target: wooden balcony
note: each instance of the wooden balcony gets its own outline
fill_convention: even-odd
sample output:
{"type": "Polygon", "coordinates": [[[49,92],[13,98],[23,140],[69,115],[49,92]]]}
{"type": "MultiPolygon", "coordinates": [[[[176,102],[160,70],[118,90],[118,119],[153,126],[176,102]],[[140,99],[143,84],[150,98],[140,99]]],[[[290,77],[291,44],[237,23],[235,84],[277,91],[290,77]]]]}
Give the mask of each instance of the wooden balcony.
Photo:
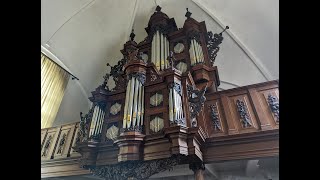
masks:
{"type": "MultiPolygon", "coordinates": [[[[242,159],[247,159],[272,156],[277,156],[279,151],[279,111],[275,106],[279,99],[278,80],[262,83],[206,94],[206,101],[198,119],[198,129],[202,131],[204,141],[199,148],[204,163],[209,163],[223,161],[242,159]]],[[[41,177],[50,177],[89,174],[88,170],[80,168],[79,161],[81,155],[73,150],[73,148],[78,140],[78,136],[79,122],[41,130],[41,177]]],[[[147,135],[144,140],[144,160],[160,157],[163,158],[167,152],[170,154],[169,150],[176,148],[174,143],[169,143],[170,140],[165,135],[166,132],[174,129],[174,127],[170,127],[161,134],[153,135],[147,135]],[[161,151],[164,154],[156,154],[161,151]]],[[[101,138],[105,141],[98,143],[103,150],[98,150],[102,153],[97,156],[96,164],[100,164],[105,163],[109,159],[113,161],[109,163],[117,163],[117,157],[119,152],[118,145],[107,142],[106,138],[101,138]]],[[[187,147],[185,154],[191,153],[192,147],[194,139],[187,141],[187,147]]],[[[193,128],[185,127],[186,132],[193,128]]]]}

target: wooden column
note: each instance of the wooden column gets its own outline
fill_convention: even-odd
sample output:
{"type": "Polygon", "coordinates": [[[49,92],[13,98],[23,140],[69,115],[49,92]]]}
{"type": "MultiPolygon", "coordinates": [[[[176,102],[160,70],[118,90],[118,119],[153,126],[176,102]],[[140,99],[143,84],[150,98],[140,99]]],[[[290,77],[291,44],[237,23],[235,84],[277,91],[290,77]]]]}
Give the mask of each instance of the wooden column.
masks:
{"type": "Polygon", "coordinates": [[[194,173],[195,180],[204,180],[204,176],[205,166],[203,163],[204,162],[196,162],[189,164],[189,167],[194,173]]]}

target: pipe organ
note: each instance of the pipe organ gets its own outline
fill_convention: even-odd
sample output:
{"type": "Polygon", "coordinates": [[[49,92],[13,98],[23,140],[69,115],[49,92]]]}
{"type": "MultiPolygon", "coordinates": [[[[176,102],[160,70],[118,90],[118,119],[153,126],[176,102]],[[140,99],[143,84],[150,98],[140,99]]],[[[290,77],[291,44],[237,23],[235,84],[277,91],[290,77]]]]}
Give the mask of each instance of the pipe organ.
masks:
{"type": "Polygon", "coordinates": [[[130,35],[130,40],[125,43],[121,52],[124,56],[115,65],[111,67],[111,71],[104,76],[104,82],[93,91],[89,99],[93,104],[92,108],[83,118],[81,114],[80,131],[80,140],[74,148],[82,154],[81,166],[92,168],[100,166],[105,166],[110,162],[114,163],[123,162],[133,162],[137,160],[155,160],[160,158],[177,157],[191,158],[196,162],[201,162],[203,158],[200,147],[208,135],[207,123],[211,123],[203,112],[207,94],[216,92],[220,83],[217,68],[213,63],[222,40],[222,33],[212,36],[212,32],[207,32],[205,22],[199,22],[191,17],[191,12],[187,11],[183,28],[178,28],[173,18],[169,18],[165,13],[161,12],[161,7],[157,6],[156,10],[150,18],[148,25],[145,29],[148,35],[142,42],[137,43],[134,39],[135,35],[133,31],[130,35]],[[107,84],[109,78],[113,78],[116,86],[110,90],[107,84]]]}

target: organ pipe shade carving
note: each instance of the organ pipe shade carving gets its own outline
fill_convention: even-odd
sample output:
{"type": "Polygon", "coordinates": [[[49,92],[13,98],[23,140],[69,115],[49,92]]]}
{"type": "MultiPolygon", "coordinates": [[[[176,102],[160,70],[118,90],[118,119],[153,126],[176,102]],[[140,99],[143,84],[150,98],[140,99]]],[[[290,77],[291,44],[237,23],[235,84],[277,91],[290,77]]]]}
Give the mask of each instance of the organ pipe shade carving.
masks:
{"type": "Polygon", "coordinates": [[[155,118],[150,121],[150,130],[155,133],[158,132],[163,129],[164,125],[164,120],[161,118],[157,116],[155,118]]]}
{"type": "Polygon", "coordinates": [[[61,68],[53,62],[47,57],[41,53],[41,128],[46,128],[51,127],[56,117],[58,111],[66,89],[69,79],[69,74],[65,70],[61,68]]]}

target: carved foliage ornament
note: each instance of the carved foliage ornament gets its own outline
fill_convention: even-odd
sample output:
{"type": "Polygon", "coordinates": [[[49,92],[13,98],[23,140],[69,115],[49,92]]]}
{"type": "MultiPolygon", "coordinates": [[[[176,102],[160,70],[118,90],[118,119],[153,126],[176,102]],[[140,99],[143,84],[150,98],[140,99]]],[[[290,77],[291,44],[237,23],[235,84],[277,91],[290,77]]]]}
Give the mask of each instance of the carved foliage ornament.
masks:
{"type": "Polygon", "coordinates": [[[213,34],[210,30],[207,34],[207,46],[209,57],[210,62],[212,66],[213,66],[215,59],[220,48],[219,45],[222,43],[223,39],[222,34],[226,29],[230,29],[229,28],[227,25],[226,27],[222,32],[218,34],[216,32],[213,36],[213,34]]]}
{"type": "Polygon", "coordinates": [[[197,31],[188,31],[186,37],[187,35],[187,40],[190,47],[191,41],[193,39],[195,39],[199,44],[200,46],[201,44],[200,39],[201,33],[197,31]]]}
{"type": "Polygon", "coordinates": [[[245,128],[253,126],[252,125],[250,117],[247,111],[247,108],[245,102],[238,99],[236,102],[237,107],[240,117],[240,121],[242,122],[242,126],[245,128]]]}
{"type": "Polygon", "coordinates": [[[93,167],[89,168],[92,173],[93,171],[93,175],[103,178],[113,180],[125,180],[129,179],[140,180],[145,180],[147,179],[154,174],[170,169],[179,164],[181,160],[179,156],[172,156],[172,157],[165,159],[154,160],[148,161],[130,161],[124,162],[114,165],[93,167]]]}
{"type": "Polygon", "coordinates": [[[108,63],[106,65],[111,67],[111,69],[110,73],[107,73],[104,77],[105,81],[104,79],[103,87],[109,91],[109,87],[107,86],[106,85],[108,81],[110,76],[112,76],[115,83],[115,87],[110,91],[114,91],[122,89],[125,87],[126,82],[122,75],[124,74],[123,70],[123,66],[127,63],[127,59],[125,58],[124,58],[119,61],[118,62],[116,65],[112,66],[108,63]]]}
{"type": "Polygon", "coordinates": [[[192,126],[195,127],[196,125],[196,119],[195,121],[196,116],[198,116],[204,105],[204,103],[206,100],[205,94],[207,89],[207,85],[201,90],[199,90],[196,88],[190,85],[187,85],[188,97],[189,104],[190,108],[190,113],[192,122],[192,126]]]}
{"type": "Polygon", "coordinates": [[[279,122],[279,103],[278,99],[274,96],[270,94],[268,96],[268,103],[270,108],[276,119],[276,122],[279,122]]]}
{"type": "Polygon", "coordinates": [[[213,104],[214,105],[211,105],[209,106],[211,110],[211,117],[214,128],[216,131],[221,131],[221,127],[220,123],[219,116],[217,109],[217,106],[213,104]]]}
{"type": "Polygon", "coordinates": [[[134,126],[132,126],[128,128],[122,128],[120,129],[120,133],[129,132],[134,132],[132,131],[137,132],[138,132],[142,133],[143,131],[143,126],[138,125],[136,126],[132,127],[134,126]]]}

